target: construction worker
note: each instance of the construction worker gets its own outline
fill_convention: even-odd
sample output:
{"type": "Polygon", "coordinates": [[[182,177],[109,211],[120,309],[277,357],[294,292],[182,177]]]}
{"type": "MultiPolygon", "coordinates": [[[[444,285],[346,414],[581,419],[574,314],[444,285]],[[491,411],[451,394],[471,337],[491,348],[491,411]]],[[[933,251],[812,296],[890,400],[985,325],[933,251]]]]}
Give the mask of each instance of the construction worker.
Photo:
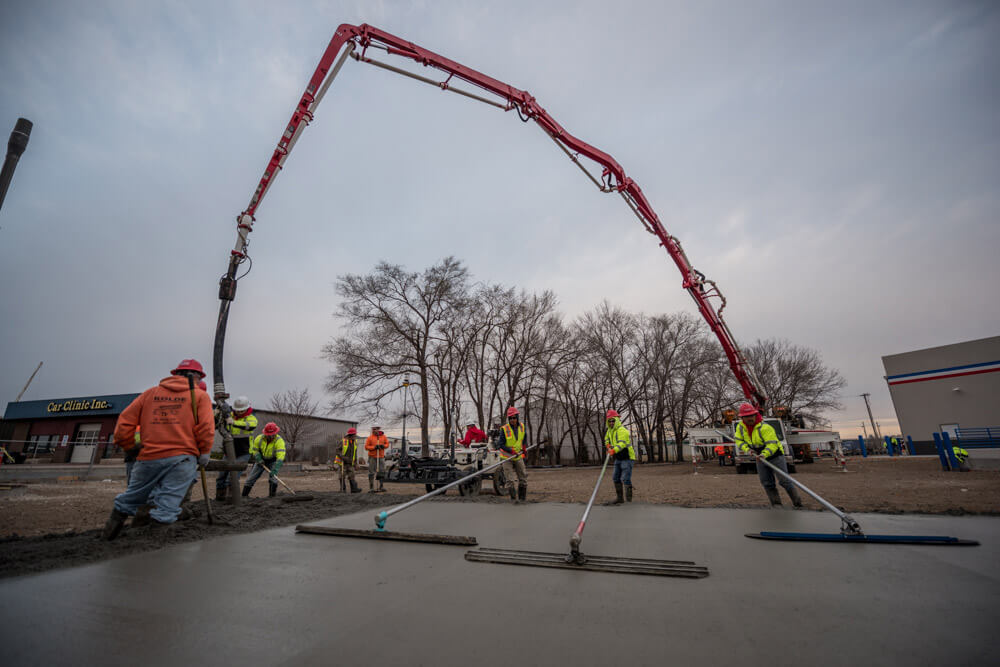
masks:
{"type": "Polygon", "coordinates": [[[507,490],[513,503],[525,502],[527,489],[527,474],[524,459],[524,446],[525,430],[519,419],[519,411],[514,407],[509,407],[506,413],[507,421],[500,430],[499,435],[493,442],[503,462],[502,467],[505,477],[507,490]],[[517,481],[516,488],[514,480],[516,475],[517,481]]]}
{"type": "MultiPolygon", "coordinates": [[[[342,479],[346,477],[350,484],[350,493],[357,493],[361,491],[360,487],[356,484],[354,469],[357,463],[357,443],[356,436],[357,432],[355,428],[349,428],[346,435],[342,441],[341,455],[340,455],[342,471],[341,475],[342,479]]],[[[343,484],[341,489],[346,490],[343,484]]]]}
{"type": "MultiPolygon", "coordinates": [[[[226,420],[226,428],[233,438],[233,445],[236,462],[246,464],[250,458],[250,442],[253,432],[258,427],[258,419],[253,413],[249,400],[246,396],[240,396],[233,402],[233,412],[226,420]]],[[[230,473],[226,471],[219,471],[216,481],[216,501],[225,501],[230,485],[230,473]]],[[[242,475],[242,470],[237,475],[237,481],[242,475]]]]}
{"type": "Polygon", "coordinates": [[[248,497],[253,486],[265,470],[265,465],[269,472],[269,488],[268,497],[276,496],[278,483],[275,477],[284,463],[286,452],[285,441],[278,434],[281,429],[273,422],[269,422],[263,427],[262,434],[251,439],[249,453],[254,462],[254,466],[242,490],[242,497],[248,497]]]}
{"type": "Polygon", "coordinates": [[[476,424],[474,421],[470,421],[466,426],[467,430],[464,436],[458,443],[466,447],[479,443],[485,443],[487,440],[487,435],[482,430],[478,429],[476,424]]]}
{"type": "Polygon", "coordinates": [[[613,409],[609,409],[606,414],[606,431],[604,441],[607,453],[614,459],[614,466],[613,481],[616,492],[616,499],[607,504],[616,505],[621,504],[626,501],[631,502],[633,495],[633,488],[631,480],[633,466],[636,459],[636,453],[630,442],[630,433],[621,423],[620,415],[613,409]]]}
{"type": "Polygon", "coordinates": [[[971,470],[966,463],[969,455],[968,451],[956,445],[957,446],[953,446],[953,452],[960,465],[959,471],[964,472],[968,472],[971,470]]]}
{"type": "Polygon", "coordinates": [[[369,493],[384,492],[385,456],[386,450],[389,446],[389,441],[382,431],[380,426],[373,426],[371,434],[366,440],[365,448],[368,453],[368,469],[369,493]],[[374,489],[376,478],[378,482],[378,489],[374,489]]]}
{"type": "MultiPolygon", "coordinates": [[[[781,470],[787,473],[787,467],[781,444],[773,428],[764,421],[756,408],[748,403],[742,403],[739,409],[740,420],[735,427],[735,442],[740,451],[747,453],[753,451],[757,459],[757,470],[760,481],[772,506],[781,506],[781,500],[775,484],[775,474],[763,461],[765,460],[781,470]]],[[[786,490],[795,508],[802,508],[802,503],[796,487],[783,476],[778,483],[786,490]]]]}
{"type": "Polygon", "coordinates": [[[125,450],[140,448],[125,491],[115,498],[113,508],[103,530],[102,538],[113,541],[120,533],[127,517],[132,516],[134,526],[149,524],[164,525],[190,517],[190,513],[182,510],[181,503],[196,474],[198,466],[207,464],[214,436],[214,424],[211,401],[206,393],[194,391],[192,381],[206,376],[200,363],[193,359],[184,359],[158,385],[143,392],[119,416],[113,435],[115,444],[125,450]],[[141,443],[135,436],[141,427],[141,443]]]}
{"type": "Polygon", "coordinates": [[[726,450],[725,446],[721,445],[714,446],[714,451],[718,459],[720,467],[725,465],[726,454],[726,450]]]}

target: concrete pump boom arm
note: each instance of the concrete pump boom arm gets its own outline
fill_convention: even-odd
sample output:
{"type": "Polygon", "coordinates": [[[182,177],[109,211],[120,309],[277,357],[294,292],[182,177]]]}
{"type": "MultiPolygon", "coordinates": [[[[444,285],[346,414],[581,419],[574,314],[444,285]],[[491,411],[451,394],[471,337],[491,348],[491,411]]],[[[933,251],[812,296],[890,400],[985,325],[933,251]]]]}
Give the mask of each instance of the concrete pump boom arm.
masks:
{"type": "Polygon", "coordinates": [[[231,252],[229,269],[220,282],[221,305],[214,350],[214,388],[217,398],[226,396],[222,368],[222,354],[229,304],[235,297],[237,268],[245,260],[249,233],[252,229],[257,209],[303,130],[313,118],[313,113],[348,56],[356,59],[498,107],[506,111],[515,110],[524,122],[532,120],[550,137],[602,192],[620,194],[648,231],[659,239],[682,275],[682,286],[694,299],[700,313],[721,343],[731,369],[748,401],[763,411],[767,400],[752,377],[752,372],[721,314],[727,302],[715,283],[693,268],[678,240],[667,232],[636,182],[627,176],[621,165],[608,154],[580,140],[565,130],[540,106],[532,95],[372,26],[344,24],[338,27],[303,93],[287,126],[248,205],[237,219],[237,244],[231,252]],[[403,57],[448,74],[444,81],[433,80],[367,57],[368,49],[380,49],[390,55],[403,57]],[[489,97],[452,87],[452,81],[456,79],[470,84],[489,97]],[[601,166],[600,181],[580,161],[581,156],[601,166]],[[721,304],[717,311],[709,301],[717,297],[721,304]]]}

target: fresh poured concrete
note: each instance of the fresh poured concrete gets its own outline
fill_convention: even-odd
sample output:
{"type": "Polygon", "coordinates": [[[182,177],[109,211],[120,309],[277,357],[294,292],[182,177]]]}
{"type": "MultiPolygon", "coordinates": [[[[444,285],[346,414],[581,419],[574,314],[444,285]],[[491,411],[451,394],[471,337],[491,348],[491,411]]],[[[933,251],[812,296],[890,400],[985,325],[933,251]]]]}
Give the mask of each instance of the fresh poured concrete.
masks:
{"type": "MultiPolygon", "coordinates": [[[[710,568],[710,577],[698,580],[546,569],[466,562],[465,548],[295,534],[292,527],[183,545],[103,563],[0,582],[3,664],[202,665],[354,665],[361,667],[400,665],[796,665],[933,665],[996,664],[996,623],[1000,615],[1000,518],[855,515],[868,533],[944,534],[982,541],[979,547],[816,544],[750,540],[743,533],[765,530],[836,532],[840,522],[829,513],[755,510],[695,509],[635,504],[593,510],[583,541],[584,553],[690,560],[710,568]]],[[[583,506],[564,504],[506,505],[428,501],[389,519],[390,530],[475,535],[482,546],[565,552],[583,506]]],[[[370,512],[315,523],[364,529],[373,526],[370,512]]]]}

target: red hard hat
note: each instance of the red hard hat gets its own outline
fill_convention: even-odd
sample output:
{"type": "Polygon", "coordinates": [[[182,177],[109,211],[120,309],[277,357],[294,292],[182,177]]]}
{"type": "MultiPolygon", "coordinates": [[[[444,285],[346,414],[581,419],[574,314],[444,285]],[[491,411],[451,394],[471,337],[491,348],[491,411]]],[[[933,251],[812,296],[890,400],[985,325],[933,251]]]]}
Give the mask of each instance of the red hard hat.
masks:
{"type": "Polygon", "coordinates": [[[740,417],[755,415],[759,413],[757,409],[749,403],[745,402],[740,405],[738,413],[740,417]]]}
{"type": "Polygon", "coordinates": [[[354,428],[349,428],[347,432],[347,435],[356,435],[357,433],[356,429],[354,428]]]}
{"type": "Polygon", "coordinates": [[[203,380],[198,382],[198,387],[202,390],[207,392],[207,385],[203,380]]]}
{"type": "Polygon", "coordinates": [[[183,371],[193,371],[199,374],[203,379],[206,375],[201,364],[196,359],[184,359],[178,364],[176,368],[171,371],[172,374],[176,374],[183,371]]]}
{"type": "Polygon", "coordinates": [[[280,430],[276,423],[272,422],[268,422],[265,426],[263,430],[263,435],[276,435],[280,430]]]}
{"type": "Polygon", "coordinates": [[[616,418],[620,417],[619,413],[617,413],[617,411],[613,409],[609,409],[606,414],[606,419],[616,418]]]}
{"type": "Polygon", "coordinates": [[[509,407],[506,413],[507,418],[514,416],[518,416],[519,414],[518,410],[514,407],[509,407]]]}

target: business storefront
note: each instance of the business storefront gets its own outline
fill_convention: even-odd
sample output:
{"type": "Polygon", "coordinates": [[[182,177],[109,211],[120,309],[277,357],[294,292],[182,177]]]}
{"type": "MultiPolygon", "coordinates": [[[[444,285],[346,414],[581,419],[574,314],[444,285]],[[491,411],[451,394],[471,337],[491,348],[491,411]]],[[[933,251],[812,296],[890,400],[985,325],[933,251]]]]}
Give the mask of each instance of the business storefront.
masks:
{"type": "Polygon", "coordinates": [[[123,455],[113,446],[112,435],[118,416],[139,394],[119,394],[115,395],[88,396],[16,402],[8,403],[4,415],[0,441],[10,454],[17,460],[59,463],[88,463],[96,459],[123,455]]]}

